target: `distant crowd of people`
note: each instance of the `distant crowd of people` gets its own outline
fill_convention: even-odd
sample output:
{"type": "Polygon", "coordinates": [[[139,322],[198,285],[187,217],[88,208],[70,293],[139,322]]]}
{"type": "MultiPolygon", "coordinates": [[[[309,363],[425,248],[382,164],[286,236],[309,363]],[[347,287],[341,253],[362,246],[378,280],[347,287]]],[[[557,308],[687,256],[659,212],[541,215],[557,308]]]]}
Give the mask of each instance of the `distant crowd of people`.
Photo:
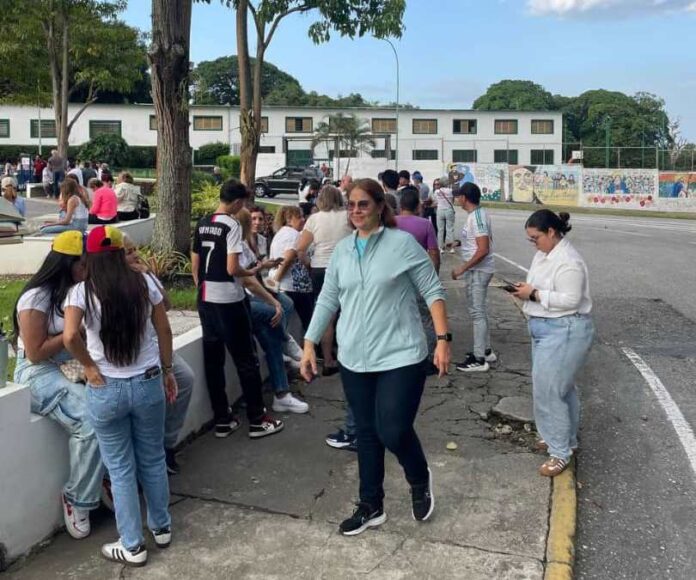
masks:
{"type": "MultiPolygon", "coordinates": [[[[269,406],[274,413],[307,414],[310,405],[292,390],[289,372],[297,371],[309,382],[339,373],[346,399],[345,425],[325,438],[329,446],[358,452],[359,500],[354,512],[339,524],[339,532],[349,537],[386,522],[383,481],[386,448],[398,458],[411,489],[411,512],[417,522],[429,520],[435,508],[434,473],[413,426],[428,374],[446,375],[450,367],[452,334],[446,307],[446,293],[439,276],[443,253],[461,253],[450,278],[463,279],[473,328],[472,351],[454,367],[460,372],[488,372],[498,356],[491,346],[486,295],[495,270],[492,219],[480,204],[481,192],[473,182],[452,189],[444,177],[427,186],[418,172],[386,170],[376,179],[343,177],[336,185],[309,181],[300,189],[298,205],[278,207],[269,230],[269,214],[254,204],[247,186],[233,179],[221,184],[218,208],[194,227],[191,260],[203,337],[204,375],[214,417],[214,436],[224,439],[242,427],[238,411],[245,410],[247,435],[254,440],[282,432],[285,423],[270,413],[263,393],[257,343],[265,356],[273,394],[269,406]],[[227,399],[225,353],[232,357],[243,396],[235,402],[227,399]],[[287,324],[296,311],[305,338],[301,347],[291,335],[287,324]],[[457,205],[464,211],[460,239],[453,234],[457,205]]],[[[148,561],[138,495],[139,481],[147,503],[147,525],[158,548],[168,547],[172,539],[167,475],[179,472],[175,449],[196,379],[185,361],[174,353],[166,310],[170,306],[165,288],[140,259],[133,244],[113,225],[105,223],[83,236],[78,228],[56,235],[50,255],[19,297],[13,318],[19,355],[14,380],[31,386],[33,410],[60,423],[70,434],[71,471],[61,497],[67,531],[77,539],[90,534],[89,512],[102,501],[115,510],[119,539],[102,547],[104,557],[123,564],[143,565],[148,561]],[[75,377],[75,362],[83,374],[75,377]]],[[[535,420],[542,439],[537,444],[550,453],[539,473],[552,477],[564,471],[578,443],[579,403],[574,380],[586,357],[593,335],[587,267],[567,239],[569,216],[542,209],[529,216],[525,233],[538,250],[525,282],[508,282],[506,289],[523,302],[531,333],[535,420]]],[[[60,185],[72,220],[83,220],[86,202],[77,180],[60,185]]]]}

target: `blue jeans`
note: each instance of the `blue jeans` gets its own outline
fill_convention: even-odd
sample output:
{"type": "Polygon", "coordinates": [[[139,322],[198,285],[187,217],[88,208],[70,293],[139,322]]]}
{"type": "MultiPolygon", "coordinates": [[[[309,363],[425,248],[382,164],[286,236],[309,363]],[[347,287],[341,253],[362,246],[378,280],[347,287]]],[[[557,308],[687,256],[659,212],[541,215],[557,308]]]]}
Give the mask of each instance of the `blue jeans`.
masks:
{"type": "Polygon", "coordinates": [[[123,545],[129,550],[144,544],[138,487],[140,481],[147,504],[147,521],[149,529],[156,530],[169,526],[171,522],[168,508],[169,492],[164,450],[165,398],[161,374],[150,378],[140,375],[126,379],[105,377],[106,385],[102,387],[88,387],[87,402],[88,415],[96,432],[103,460],[110,474],[117,526],[123,545]]]}
{"type": "Polygon", "coordinates": [[[443,249],[446,245],[450,245],[454,240],[455,212],[453,208],[448,207],[443,209],[437,208],[437,233],[439,246],[443,249]]]}
{"type": "Polygon", "coordinates": [[[283,357],[283,344],[285,340],[285,316],[277,326],[273,327],[269,323],[275,315],[275,309],[267,303],[252,295],[250,301],[250,309],[253,331],[266,356],[266,360],[269,372],[269,377],[275,393],[283,393],[289,391],[289,385],[283,357]]]}
{"type": "Polygon", "coordinates": [[[474,356],[480,359],[484,357],[486,349],[490,349],[490,336],[487,309],[487,293],[493,274],[483,272],[475,270],[467,270],[464,274],[464,281],[466,290],[469,313],[473,324],[473,350],[474,356]]]}
{"type": "MultiPolygon", "coordinates": [[[[86,386],[67,381],[55,362],[47,361],[34,364],[23,356],[17,356],[14,378],[15,383],[28,385],[31,392],[31,408],[32,412],[49,418],[57,422],[69,435],[70,474],[63,488],[63,492],[68,502],[76,508],[90,510],[99,507],[101,487],[104,471],[96,435],[86,413],[86,386]]],[[[53,357],[55,361],[68,360],[71,356],[64,351],[53,357]]]]}
{"type": "Polygon", "coordinates": [[[73,219],[70,224],[58,225],[59,224],[53,225],[42,226],[39,231],[41,235],[61,233],[67,231],[76,231],[85,232],[88,224],[86,219],[73,219]]]}
{"type": "Polygon", "coordinates": [[[191,398],[195,379],[193,371],[186,361],[179,355],[174,352],[172,361],[173,363],[173,371],[178,387],[178,393],[176,401],[172,404],[167,404],[165,415],[164,440],[164,447],[167,449],[173,449],[176,445],[178,441],[180,431],[184,423],[191,398]]]}
{"type": "Polygon", "coordinates": [[[341,376],[346,397],[355,417],[357,428],[358,457],[360,485],[360,500],[374,507],[382,507],[384,495],[383,489],[385,448],[394,453],[404,470],[407,481],[412,486],[428,482],[428,465],[413,424],[418,410],[425,383],[425,367],[422,363],[380,372],[357,373],[341,367],[341,376]]]}
{"type": "Polygon", "coordinates": [[[534,413],[537,430],[548,445],[550,456],[566,460],[572,455],[571,448],[576,447],[580,416],[580,406],[575,378],[585,361],[593,340],[594,332],[594,323],[589,315],[572,315],[559,318],[530,318],[528,325],[532,341],[532,368],[534,413]]]}

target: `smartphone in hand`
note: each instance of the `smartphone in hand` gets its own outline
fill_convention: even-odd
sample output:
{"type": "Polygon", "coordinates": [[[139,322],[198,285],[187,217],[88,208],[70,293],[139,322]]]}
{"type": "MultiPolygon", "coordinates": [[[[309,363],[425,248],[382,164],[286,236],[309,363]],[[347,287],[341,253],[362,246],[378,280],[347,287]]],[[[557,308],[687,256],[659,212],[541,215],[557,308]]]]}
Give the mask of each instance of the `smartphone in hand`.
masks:
{"type": "Polygon", "coordinates": [[[511,282],[507,280],[503,279],[502,280],[505,285],[503,288],[506,292],[511,293],[515,293],[518,289],[514,282],[511,282]]]}

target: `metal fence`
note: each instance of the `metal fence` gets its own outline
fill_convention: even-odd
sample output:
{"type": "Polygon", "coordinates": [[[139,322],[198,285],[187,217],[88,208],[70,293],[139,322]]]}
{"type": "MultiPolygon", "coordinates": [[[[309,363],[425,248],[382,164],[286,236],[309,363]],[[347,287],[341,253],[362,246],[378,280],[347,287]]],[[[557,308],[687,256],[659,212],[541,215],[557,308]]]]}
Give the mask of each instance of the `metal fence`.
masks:
{"type": "Polygon", "coordinates": [[[692,148],[683,149],[679,151],[656,147],[641,146],[619,147],[587,146],[580,143],[563,143],[563,158],[566,162],[571,159],[574,151],[582,151],[582,159],[577,161],[589,168],[635,168],[658,169],[664,171],[696,171],[696,150],[692,148]]]}

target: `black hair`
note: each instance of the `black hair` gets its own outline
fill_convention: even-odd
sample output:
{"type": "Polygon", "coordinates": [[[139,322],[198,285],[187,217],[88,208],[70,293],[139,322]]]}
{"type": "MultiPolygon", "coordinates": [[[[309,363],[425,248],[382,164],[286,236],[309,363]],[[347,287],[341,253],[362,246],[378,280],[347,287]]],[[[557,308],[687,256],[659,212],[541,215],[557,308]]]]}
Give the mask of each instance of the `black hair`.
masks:
{"type": "Polygon", "coordinates": [[[412,186],[405,186],[401,191],[401,209],[411,212],[415,212],[417,209],[420,202],[420,195],[418,189],[412,186]]]}
{"type": "Polygon", "coordinates": [[[409,171],[407,170],[401,170],[400,172],[399,170],[398,176],[399,178],[403,178],[410,181],[411,176],[409,171]]]}
{"type": "Polygon", "coordinates": [[[131,269],[126,261],[124,249],[115,251],[87,254],[87,280],[85,284],[86,317],[95,316],[97,300],[100,305],[100,312],[96,315],[101,319],[100,338],[104,346],[105,359],[116,366],[127,366],[136,361],[140,352],[147,319],[150,314],[150,304],[147,284],[144,275],[131,269]]]}
{"type": "Polygon", "coordinates": [[[247,199],[249,196],[249,191],[243,183],[233,178],[226,181],[221,185],[220,192],[220,201],[224,203],[232,203],[240,199],[247,199]]]}
{"type": "Polygon", "coordinates": [[[479,205],[481,196],[481,191],[479,187],[474,183],[470,182],[466,182],[454,192],[454,196],[464,196],[466,200],[475,205],[479,205]]]}
{"type": "Polygon", "coordinates": [[[313,178],[309,180],[308,185],[310,190],[319,190],[321,187],[321,183],[317,180],[313,178]]]}
{"type": "Polygon", "coordinates": [[[101,180],[104,184],[108,182],[109,183],[113,183],[113,177],[111,173],[107,171],[102,171],[101,176],[101,180]]]}
{"type": "Polygon", "coordinates": [[[570,218],[570,214],[566,212],[561,212],[558,214],[548,209],[542,209],[534,212],[527,220],[525,224],[525,228],[534,228],[545,233],[550,229],[554,229],[561,238],[573,228],[569,222],[570,218]]]}
{"type": "MultiPolygon", "coordinates": [[[[51,250],[38,270],[26,284],[22,290],[18,299],[28,291],[37,288],[45,288],[50,293],[50,309],[46,316],[63,317],[63,310],[62,306],[69,290],[75,283],[72,273],[72,266],[80,260],[80,256],[73,256],[64,254],[51,250]]],[[[14,327],[13,340],[17,338],[20,332],[18,318],[17,303],[12,314],[14,327]]]]}
{"type": "Polygon", "coordinates": [[[399,177],[396,171],[391,169],[386,169],[382,174],[382,181],[385,187],[389,189],[395,190],[398,186],[399,182],[399,177]]]}

